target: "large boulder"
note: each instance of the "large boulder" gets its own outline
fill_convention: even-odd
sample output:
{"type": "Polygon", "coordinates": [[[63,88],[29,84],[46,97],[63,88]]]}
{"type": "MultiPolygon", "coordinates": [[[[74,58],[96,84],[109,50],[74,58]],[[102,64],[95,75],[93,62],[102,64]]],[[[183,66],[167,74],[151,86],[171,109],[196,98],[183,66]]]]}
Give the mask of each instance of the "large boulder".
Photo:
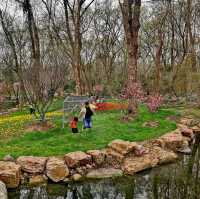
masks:
{"type": "Polygon", "coordinates": [[[108,178],[117,177],[121,177],[123,174],[122,170],[118,169],[109,168],[105,169],[107,168],[100,168],[102,169],[93,170],[89,172],[86,176],[87,178],[92,179],[97,179],[108,178]]]}
{"type": "Polygon", "coordinates": [[[166,134],[159,139],[163,139],[162,140],[164,144],[164,148],[170,150],[177,152],[175,151],[177,151],[185,145],[185,141],[186,142],[189,140],[181,134],[180,130],[176,130],[176,131],[166,134]]]}
{"type": "Polygon", "coordinates": [[[22,170],[28,173],[33,174],[40,174],[44,172],[46,164],[48,158],[44,157],[40,157],[26,156],[22,156],[17,159],[17,163],[21,166],[22,170]]]}
{"type": "Polygon", "coordinates": [[[29,180],[29,185],[34,186],[41,185],[42,184],[46,184],[47,182],[47,181],[44,177],[43,175],[35,175],[37,176],[32,176],[29,180]]]}
{"type": "Polygon", "coordinates": [[[134,142],[125,141],[121,140],[116,140],[112,141],[109,145],[108,143],[108,148],[112,149],[117,152],[123,155],[127,155],[129,153],[134,151],[138,144],[134,142]]]}
{"type": "Polygon", "coordinates": [[[182,135],[191,139],[193,139],[194,135],[193,132],[194,131],[186,126],[186,125],[179,124],[177,125],[182,135]]]}
{"type": "Polygon", "coordinates": [[[68,167],[73,168],[80,166],[83,166],[88,164],[92,164],[92,159],[90,155],[80,151],[76,152],[74,152],[66,154],[65,156],[65,160],[68,167]]]}
{"type": "Polygon", "coordinates": [[[151,149],[150,153],[152,157],[156,157],[158,160],[158,164],[161,164],[159,165],[164,164],[171,163],[177,160],[178,159],[178,155],[175,153],[171,151],[167,151],[159,147],[153,146],[151,149]]]}
{"type": "Polygon", "coordinates": [[[115,140],[108,144],[106,151],[106,160],[107,164],[111,165],[116,168],[119,168],[121,163],[122,163],[125,157],[129,154],[135,151],[138,146],[138,144],[134,142],[132,142],[121,140],[115,140]]]}
{"type": "Polygon", "coordinates": [[[192,128],[194,135],[200,135],[200,127],[199,126],[196,126],[192,127],[192,128]]]}
{"type": "Polygon", "coordinates": [[[0,199],[8,199],[6,185],[2,182],[0,180],[0,199]]]}
{"type": "Polygon", "coordinates": [[[4,182],[8,188],[16,188],[18,187],[20,183],[20,179],[21,171],[20,165],[14,164],[16,163],[10,162],[0,161],[0,180],[4,182]]]}
{"type": "Polygon", "coordinates": [[[87,154],[91,155],[93,162],[97,165],[102,165],[103,164],[105,160],[106,154],[104,151],[100,150],[91,150],[87,151],[87,154]]]}
{"type": "Polygon", "coordinates": [[[155,157],[150,156],[152,155],[147,154],[146,155],[138,157],[134,157],[136,156],[126,158],[124,162],[122,167],[124,172],[129,175],[133,175],[138,172],[154,167],[158,164],[158,159],[155,157]]]}
{"type": "Polygon", "coordinates": [[[58,182],[64,180],[69,174],[69,170],[63,159],[58,159],[60,158],[51,157],[53,158],[49,158],[48,162],[47,160],[46,168],[47,176],[54,182],[58,182]]]}
{"type": "Polygon", "coordinates": [[[117,166],[124,160],[125,156],[111,148],[107,148],[106,151],[106,163],[108,163],[110,165],[115,166],[113,167],[117,166]]]}
{"type": "Polygon", "coordinates": [[[150,144],[152,144],[152,146],[156,146],[162,148],[166,147],[165,146],[165,144],[163,140],[159,138],[157,139],[153,140],[152,139],[150,144]]]}

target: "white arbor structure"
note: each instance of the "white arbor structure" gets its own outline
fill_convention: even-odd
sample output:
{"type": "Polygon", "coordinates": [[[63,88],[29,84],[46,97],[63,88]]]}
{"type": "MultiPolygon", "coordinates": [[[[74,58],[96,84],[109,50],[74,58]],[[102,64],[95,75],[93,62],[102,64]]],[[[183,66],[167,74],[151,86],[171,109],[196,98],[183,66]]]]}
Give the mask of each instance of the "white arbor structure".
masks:
{"type": "Polygon", "coordinates": [[[69,122],[67,118],[67,114],[77,111],[79,111],[81,106],[81,105],[90,100],[91,99],[87,96],[67,96],[64,101],[63,106],[63,122],[62,127],[64,128],[66,123],[68,123],[69,122]]]}

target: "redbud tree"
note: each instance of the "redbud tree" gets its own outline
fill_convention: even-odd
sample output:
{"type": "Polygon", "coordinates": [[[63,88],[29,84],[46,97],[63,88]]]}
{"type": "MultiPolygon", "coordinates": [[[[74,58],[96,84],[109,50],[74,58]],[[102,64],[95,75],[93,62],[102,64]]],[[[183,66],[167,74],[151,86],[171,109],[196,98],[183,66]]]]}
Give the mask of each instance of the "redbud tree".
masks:
{"type": "Polygon", "coordinates": [[[144,92],[140,83],[136,82],[134,82],[128,86],[125,86],[125,87],[122,92],[121,97],[124,99],[128,99],[129,104],[128,105],[128,113],[131,114],[136,114],[138,110],[138,105],[145,100],[145,97],[144,92]]]}
{"type": "Polygon", "coordinates": [[[159,107],[161,106],[163,102],[163,98],[162,95],[161,95],[157,93],[156,94],[150,95],[147,100],[147,104],[146,102],[148,108],[150,112],[154,112],[158,111],[159,107]]]}

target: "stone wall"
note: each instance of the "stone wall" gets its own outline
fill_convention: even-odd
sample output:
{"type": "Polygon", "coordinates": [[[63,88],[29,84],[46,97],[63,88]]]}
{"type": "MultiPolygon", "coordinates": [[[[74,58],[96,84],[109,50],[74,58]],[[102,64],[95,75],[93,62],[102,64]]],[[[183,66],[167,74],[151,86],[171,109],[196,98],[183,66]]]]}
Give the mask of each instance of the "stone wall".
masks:
{"type": "Polygon", "coordinates": [[[50,180],[56,183],[62,182],[77,181],[87,178],[94,179],[113,177],[125,175],[133,175],[138,172],[177,160],[178,157],[177,152],[186,153],[191,153],[189,146],[195,135],[200,135],[200,124],[192,119],[184,118],[177,124],[177,129],[162,136],[160,138],[140,143],[120,140],[115,140],[108,144],[106,148],[102,150],[92,150],[85,152],[80,151],[68,153],[63,157],[43,157],[23,156],[19,157],[15,160],[8,156],[2,161],[0,161],[0,180],[5,183],[8,188],[17,188],[20,184],[29,183],[32,185],[36,185],[42,183],[46,183],[50,180]]]}

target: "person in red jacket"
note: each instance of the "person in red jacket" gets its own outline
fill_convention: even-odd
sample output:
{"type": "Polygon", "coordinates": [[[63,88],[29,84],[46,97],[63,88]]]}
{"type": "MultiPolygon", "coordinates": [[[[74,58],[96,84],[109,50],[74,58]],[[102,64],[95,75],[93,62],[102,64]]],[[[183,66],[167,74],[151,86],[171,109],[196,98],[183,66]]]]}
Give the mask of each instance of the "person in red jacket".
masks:
{"type": "Polygon", "coordinates": [[[74,117],[72,121],[71,119],[70,126],[71,130],[72,128],[72,133],[78,133],[78,126],[77,128],[78,122],[78,117],[74,117]]]}

